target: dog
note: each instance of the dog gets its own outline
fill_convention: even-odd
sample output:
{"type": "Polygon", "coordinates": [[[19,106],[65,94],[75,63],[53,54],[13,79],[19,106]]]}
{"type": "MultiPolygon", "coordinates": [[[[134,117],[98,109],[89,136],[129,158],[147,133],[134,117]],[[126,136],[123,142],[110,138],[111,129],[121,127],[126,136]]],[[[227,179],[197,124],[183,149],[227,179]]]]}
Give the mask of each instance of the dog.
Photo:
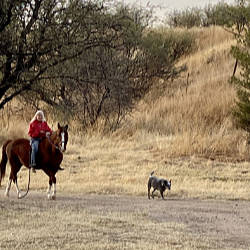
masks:
{"type": "Polygon", "coordinates": [[[148,199],[150,199],[150,190],[152,186],[154,190],[153,190],[151,195],[154,200],[154,193],[157,189],[160,193],[163,200],[164,198],[163,194],[166,189],[172,190],[171,189],[171,178],[169,181],[165,179],[161,179],[154,176],[153,177],[154,172],[155,171],[153,171],[150,176],[148,182],[148,199]]]}

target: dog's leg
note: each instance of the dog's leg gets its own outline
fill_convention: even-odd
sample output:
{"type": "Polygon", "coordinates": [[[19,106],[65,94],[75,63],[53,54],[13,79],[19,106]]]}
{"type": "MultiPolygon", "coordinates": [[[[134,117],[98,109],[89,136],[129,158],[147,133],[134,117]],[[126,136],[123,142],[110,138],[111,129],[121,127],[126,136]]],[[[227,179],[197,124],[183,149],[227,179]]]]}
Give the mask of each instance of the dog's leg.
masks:
{"type": "Polygon", "coordinates": [[[152,191],[152,195],[151,193],[153,200],[154,198],[154,194],[153,193],[157,190],[154,188],[154,190],[152,191]]]}
{"type": "Polygon", "coordinates": [[[164,198],[163,191],[160,191],[160,193],[163,200],[164,198]]]}
{"type": "Polygon", "coordinates": [[[152,185],[152,178],[150,177],[148,181],[148,199],[150,199],[150,192],[152,185]]]}
{"type": "Polygon", "coordinates": [[[150,191],[151,187],[150,183],[148,183],[148,199],[150,199],[150,191]]]}

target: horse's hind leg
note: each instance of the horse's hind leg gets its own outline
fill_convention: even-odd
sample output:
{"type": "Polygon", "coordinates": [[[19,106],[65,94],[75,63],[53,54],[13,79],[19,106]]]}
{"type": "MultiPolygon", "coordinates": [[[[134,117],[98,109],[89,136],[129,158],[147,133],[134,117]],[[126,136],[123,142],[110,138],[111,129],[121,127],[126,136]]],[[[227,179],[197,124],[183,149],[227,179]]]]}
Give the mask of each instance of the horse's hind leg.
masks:
{"type": "Polygon", "coordinates": [[[20,162],[16,160],[11,158],[10,160],[11,170],[8,183],[7,184],[5,195],[5,196],[9,197],[9,192],[11,187],[12,179],[15,184],[18,197],[20,197],[20,192],[17,181],[17,174],[21,167],[21,163],[20,162]]]}
{"type": "Polygon", "coordinates": [[[16,191],[19,198],[21,195],[20,190],[18,186],[17,180],[17,176],[16,175],[13,179],[13,176],[11,172],[6,188],[5,195],[7,197],[9,197],[9,192],[11,187],[12,179],[13,181],[14,182],[16,187],[16,191]]]}
{"type": "MultiPolygon", "coordinates": [[[[8,181],[5,193],[6,198],[7,197],[9,197],[9,193],[11,186],[12,181],[12,177],[10,177],[8,181]]],[[[22,196],[21,195],[20,190],[17,183],[17,177],[14,181],[15,184],[18,197],[22,196]]]]}
{"type": "Polygon", "coordinates": [[[9,192],[11,187],[12,179],[10,175],[8,182],[7,183],[5,194],[6,197],[9,197],[9,192]]]}

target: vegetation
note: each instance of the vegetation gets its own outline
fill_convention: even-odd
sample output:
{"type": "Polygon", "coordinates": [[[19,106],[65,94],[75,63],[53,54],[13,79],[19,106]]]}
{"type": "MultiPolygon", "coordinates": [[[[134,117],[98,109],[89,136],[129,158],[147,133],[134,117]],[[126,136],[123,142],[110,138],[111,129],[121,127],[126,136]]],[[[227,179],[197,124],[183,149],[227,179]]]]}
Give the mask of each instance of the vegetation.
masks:
{"type": "Polygon", "coordinates": [[[197,8],[199,7],[189,8],[181,11],[175,10],[167,16],[166,20],[166,24],[173,28],[180,27],[190,28],[195,27],[207,27],[213,25],[224,25],[227,20],[228,20],[229,16],[228,8],[232,8],[223,2],[221,2],[216,5],[208,5],[204,8],[197,8]]]}
{"type": "Polygon", "coordinates": [[[250,86],[250,67],[249,69],[250,61],[250,53],[249,55],[250,41],[250,6],[247,2],[242,0],[237,10],[238,11],[234,11],[234,17],[231,27],[233,33],[237,41],[236,45],[232,47],[232,54],[236,60],[235,66],[233,74],[232,81],[237,87],[237,96],[238,98],[234,114],[236,119],[236,124],[245,130],[249,133],[250,131],[250,102],[249,100],[250,96],[249,92],[250,86]],[[235,75],[236,70],[238,63],[240,67],[240,73],[235,75]]]}
{"type": "MultiPolygon", "coordinates": [[[[248,150],[244,131],[238,130],[232,122],[232,109],[234,105],[235,89],[227,83],[233,70],[233,59],[229,54],[230,48],[235,42],[235,36],[219,27],[192,28],[188,32],[184,29],[148,28],[148,16],[139,10],[132,10],[123,6],[118,6],[112,10],[96,3],[88,8],[84,5],[78,10],[79,2],[71,2],[79,15],[86,9],[88,15],[84,15],[81,20],[82,25],[75,25],[77,35],[76,44],[83,47],[66,47],[63,53],[56,53],[56,57],[80,52],[77,57],[66,59],[50,68],[33,82],[31,88],[21,93],[22,98],[6,104],[1,113],[3,131],[9,131],[13,136],[18,134],[23,128],[10,130],[12,121],[8,118],[14,115],[27,123],[30,119],[34,112],[34,107],[46,109],[50,121],[64,121],[70,122],[70,128],[76,133],[80,132],[79,126],[86,128],[90,126],[97,132],[106,128],[116,132],[111,135],[118,135],[124,138],[150,135],[149,138],[160,135],[168,141],[162,151],[166,156],[193,155],[199,155],[207,157],[229,157],[233,155],[239,159],[246,159],[248,150]],[[61,117],[58,112],[51,112],[41,101],[55,105],[65,116],[61,117]],[[84,33],[88,27],[96,31],[89,34],[84,33]],[[96,29],[91,26],[90,20],[95,20],[94,24],[96,29]],[[89,49],[87,38],[91,39],[89,49]],[[30,102],[35,106],[26,106],[30,102]],[[171,147],[167,146],[171,140],[171,147]],[[93,46],[93,41],[98,42],[93,46]]],[[[2,98],[7,98],[12,89],[11,87],[2,98]]],[[[30,68],[36,73],[39,66],[30,68]]],[[[47,56],[46,64],[53,59],[47,56]]],[[[17,66],[13,60],[12,67],[17,66]]],[[[45,60],[43,55],[39,60],[45,60]]],[[[18,80],[22,75],[28,73],[22,72],[18,80]]],[[[1,77],[2,82],[7,77],[1,77]]],[[[17,81],[15,86],[21,86],[17,81]]],[[[38,65],[43,66],[42,61],[38,65]]],[[[93,4],[85,1],[84,3],[93,4]]]]}
{"type": "MultiPolygon", "coordinates": [[[[102,247],[139,249],[137,248],[179,247],[188,249],[199,248],[223,248],[225,245],[204,234],[190,235],[185,225],[151,221],[145,211],[132,211],[130,214],[99,210],[98,206],[90,208],[78,204],[80,194],[86,199],[86,194],[97,194],[106,198],[114,197],[115,204],[117,195],[138,196],[146,197],[146,185],[148,176],[153,169],[159,177],[171,178],[173,185],[168,197],[173,200],[190,198],[230,200],[237,201],[232,205],[237,213],[240,200],[249,200],[250,177],[249,164],[249,146],[247,142],[247,132],[234,125],[232,111],[237,96],[234,86],[229,84],[235,60],[230,52],[232,46],[236,44],[235,35],[218,26],[191,28],[188,33],[182,29],[171,30],[167,28],[141,29],[132,22],[133,18],[119,20],[130,24],[140,36],[139,40],[126,40],[128,29],[121,30],[119,37],[130,44],[136,43],[132,54],[125,58],[124,44],[111,42],[111,47],[95,46],[76,57],[48,70],[44,79],[32,86],[32,95],[22,95],[29,99],[34,95],[36,99],[32,100],[35,106],[41,107],[37,100],[44,100],[42,94],[33,87],[39,86],[38,90],[50,84],[45,96],[59,96],[55,103],[61,105],[62,99],[69,102],[72,112],[76,109],[84,123],[94,123],[95,131],[79,129],[78,119],[70,119],[69,141],[62,165],[65,170],[58,173],[57,180],[58,202],[53,203],[44,201],[48,180],[44,173],[39,171],[31,177],[30,192],[30,199],[16,202],[14,184],[10,200],[5,200],[2,196],[1,213],[2,225],[7,225],[1,237],[1,248],[27,248],[27,246],[49,248],[57,246],[68,250],[69,245],[77,248],[96,249],[102,247]],[[111,133],[98,133],[103,125],[95,122],[98,105],[91,111],[87,110],[82,113],[77,90],[87,91],[86,108],[97,98],[99,105],[103,99],[106,107],[101,106],[103,111],[117,107],[119,98],[128,98],[122,95],[128,87],[135,94],[130,106],[126,106],[121,126],[111,133]],[[111,76],[124,77],[124,68],[132,67],[128,61],[136,58],[141,64],[140,58],[145,60],[149,69],[148,73],[152,80],[139,99],[138,94],[139,81],[131,85],[118,84],[119,88],[110,84],[111,76]],[[100,78],[110,90],[98,85],[100,78]],[[170,68],[161,66],[165,59],[170,64],[170,68]],[[88,85],[93,90],[84,88],[85,85],[77,85],[78,81],[88,85]],[[156,233],[157,241],[151,237],[153,228],[156,233]],[[57,76],[61,71],[65,73],[65,78],[57,76]],[[195,49],[187,44],[193,43],[195,37],[195,49]],[[102,240],[96,242],[96,234],[102,240]],[[56,93],[57,85],[62,92],[56,93]],[[186,64],[186,71],[180,70],[186,64]],[[166,77],[160,77],[162,70],[166,77]],[[117,67],[120,71],[115,71],[113,67],[117,67]],[[109,69],[112,75],[107,75],[109,69]],[[55,237],[51,237],[52,230],[55,237]],[[179,77],[175,78],[176,71],[179,77]],[[52,73],[56,76],[53,80],[52,73]],[[123,91],[115,93],[119,89],[123,91]]],[[[34,113],[34,107],[20,104],[25,100],[15,99],[6,103],[0,111],[0,145],[5,139],[27,136],[27,125],[34,113]]],[[[248,56],[242,48],[248,48],[249,38],[246,32],[245,42],[234,47],[233,55],[238,56],[243,74],[237,71],[235,77],[241,83],[249,63],[248,56]]],[[[24,168],[19,173],[19,186],[23,191],[27,186],[28,170],[24,168]]],[[[47,111],[46,116],[53,129],[60,118],[55,112],[47,111]]],[[[211,220],[218,220],[216,213],[211,220]]],[[[151,205],[145,209],[151,209],[149,215],[152,210],[151,205]]],[[[155,200],[154,204],[158,205],[159,201],[155,200]]],[[[4,186],[0,191],[4,194],[4,186]]]]}
{"type": "Polygon", "coordinates": [[[246,24],[246,16],[249,15],[249,8],[247,0],[235,0],[235,5],[230,5],[222,1],[215,5],[208,5],[203,8],[189,8],[185,10],[179,11],[175,10],[167,16],[166,21],[167,25],[174,28],[179,27],[184,27],[189,29],[193,27],[207,27],[212,25],[225,26],[229,27],[237,33],[242,31],[242,29],[246,24]]]}
{"type": "Polygon", "coordinates": [[[29,0],[27,1],[7,1],[1,5],[1,13],[0,42],[1,46],[0,57],[0,110],[15,97],[21,97],[23,102],[39,109],[43,102],[51,106],[58,112],[69,115],[68,119],[76,119],[81,122],[84,127],[93,126],[101,118],[104,122],[104,126],[112,130],[116,128],[127,113],[131,111],[135,103],[147,93],[153,83],[152,79],[159,77],[165,79],[174,78],[180,70],[176,69],[175,64],[182,55],[191,51],[184,49],[184,45],[191,49],[193,43],[191,39],[183,41],[179,40],[175,41],[173,37],[165,37],[156,33],[146,32],[150,18],[150,13],[143,10],[134,10],[122,5],[118,5],[114,8],[109,8],[108,1],[84,1],[76,0],[68,2],[61,0],[41,0],[35,1],[29,0]],[[156,52],[155,40],[162,50],[156,52]]]}

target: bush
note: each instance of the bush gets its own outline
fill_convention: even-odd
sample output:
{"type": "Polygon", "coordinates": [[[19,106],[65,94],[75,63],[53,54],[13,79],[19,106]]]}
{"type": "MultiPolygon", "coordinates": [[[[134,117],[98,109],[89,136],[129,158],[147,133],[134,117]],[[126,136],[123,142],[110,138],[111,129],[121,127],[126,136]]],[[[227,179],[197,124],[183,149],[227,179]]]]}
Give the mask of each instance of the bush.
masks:
{"type": "Polygon", "coordinates": [[[215,5],[207,5],[204,9],[198,8],[193,8],[187,9],[183,11],[178,11],[176,10],[169,14],[166,21],[167,25],[174,28],[177,27],[183,27],[187,28],[198,27],[207,27],[213,25],[223,25],[229,22],[231,18],[230,13],[230,8],[234,8],[235,7],[231,7],[223,2],[222,2],[215,5]]]}

